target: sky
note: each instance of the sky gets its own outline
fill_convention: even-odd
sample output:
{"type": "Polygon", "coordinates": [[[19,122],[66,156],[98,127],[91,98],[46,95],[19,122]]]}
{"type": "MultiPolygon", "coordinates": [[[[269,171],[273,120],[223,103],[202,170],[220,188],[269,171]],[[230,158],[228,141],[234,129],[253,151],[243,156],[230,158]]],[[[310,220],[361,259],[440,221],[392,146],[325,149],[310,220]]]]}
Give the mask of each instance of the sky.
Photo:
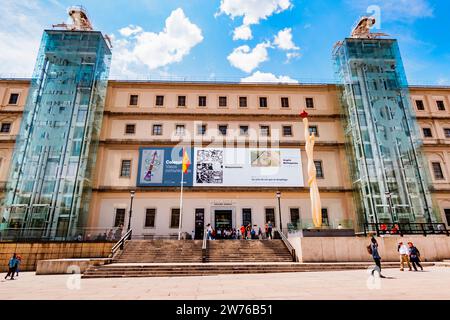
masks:
{"type": "Polygon", "coordinates": [[[378,21],[374,31],[386,33],[398,40],[409,83],[419,85],[450,85],[450,26],[446,23],[450,9],[450,1],[444,0],[197,0],[76,0],[76,2],[63,0],[0,0],[0,77],[31,77],[43,30],[57,23],[68,22],[67,8],[72,5],[82,5],[87,9],[94,28],[110,35],[113,43],[113,57],[110,75],[113,79],[136,80],[191,80],[248,82],[331,82],[335,79],[332,58],[332,50],[335,43],[350,35],[353,26],[361,16],[375,16],[378,21]]]}

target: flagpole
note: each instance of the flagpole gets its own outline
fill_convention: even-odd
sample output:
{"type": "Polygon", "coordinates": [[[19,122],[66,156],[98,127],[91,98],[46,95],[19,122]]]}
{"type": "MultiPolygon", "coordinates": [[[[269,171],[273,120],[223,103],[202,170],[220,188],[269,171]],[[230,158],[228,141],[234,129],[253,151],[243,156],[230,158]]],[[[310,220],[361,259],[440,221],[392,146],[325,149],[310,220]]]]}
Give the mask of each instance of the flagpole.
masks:
{"type": "Polygon", "coordinates": [[[182,226],[183,208],[183,194],[184,178],[184,174],[183,165],[182,163],[181,173],[182,171],[181,178],[181,184],[180,203],[180,210],[179,221],[179,225],[178,240],[181,240],[181,230],[182,226]]]}

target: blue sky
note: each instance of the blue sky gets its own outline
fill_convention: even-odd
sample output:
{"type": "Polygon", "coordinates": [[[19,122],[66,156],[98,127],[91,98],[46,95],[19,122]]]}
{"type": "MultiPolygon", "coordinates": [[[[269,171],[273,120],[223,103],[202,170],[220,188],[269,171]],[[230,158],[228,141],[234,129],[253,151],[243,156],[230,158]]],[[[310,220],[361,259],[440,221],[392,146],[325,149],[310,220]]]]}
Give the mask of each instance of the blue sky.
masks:
{"type": "Polygon", "coordinates": [[[131,79],[136,78],[190,79],[239,81],[243,79],[258,81],[332,81],[334,76],[331,54],[334,43],[348,36],[356,20],[363,15],[379,14],[382,31],[399,40],[407,75],[411,84],[431,84],[450,85],[450,28],[446,22],[450,6],[450,0],[334,0],[148,0],[79,0],[75,2],[63,0],[2,0],[1,12],[0,32],[0,75],[27,76],[31,74],[43,29],[67,20],[66,8],[74,4],[80,4],[86,7],[95,28],[113,36],[114,43],[111,75],[115,78],[131,79]]]}

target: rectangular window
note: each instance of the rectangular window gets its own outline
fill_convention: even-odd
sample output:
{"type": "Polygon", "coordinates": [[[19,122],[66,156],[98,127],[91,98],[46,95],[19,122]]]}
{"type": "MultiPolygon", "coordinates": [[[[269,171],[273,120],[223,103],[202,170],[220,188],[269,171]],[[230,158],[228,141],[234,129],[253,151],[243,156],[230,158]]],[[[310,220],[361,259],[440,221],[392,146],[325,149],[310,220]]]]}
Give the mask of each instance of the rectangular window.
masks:
{"type": "Polygon", "coordinates": [[[114,223],[114,227],[118,227],[122,226],[122,227],[124,226],[125,218],[125,212],[126,210],[121,208],[117,208],[116,210],[114,223]]]}
{"type": "Polygon", "coordinates": [[[324,174],[323,169],[322,162],[321,160],[318,160],[314,161],[314,162],[316,169],[316,177],[319,178],[324,178],[324,174]]]}
{"type": "Polygon", "coordinates": [[[138,104],[138,95],[130,95],[129,105],[132,106],[137,106],[138,104]]]}
{"type": "Polygon", "coordinates": [[[178,96],[178,107],[185,107],[186,105],[186,96],[178,96]]]}
{"type": "Polygon", "coordinates": [[[260,127],[260,135],[264,137],[266,137],[270,136],[270,126],[263,125],[261,126],[260,127]]]}
{"type": "Polygon", "coordinates": [[[199,96],[198,106],[201,107],[206,107],[207,103],[207,97],[205,96],[199,96]]]}
{"type": "Polygon", "coordinates": [[[156,98],[156,106],[164,106],[164,96],[160,95],[157,95],[156,98]]]}
{"type": "Polygon", "coordinates": [[[122,160],[121,166],[120,177],[130,177],[131,169],[131,160],[122,160]]]}
{"type": "Polygon", "coordinates": [[[447,224],[449,227],[450,225],[450,209],[444,209],[444,213],[446,218],[447,224]]]}
{"type": "Polygon", "coordinates": [[[197,134],[200,135],[206,135],[207,129],[207,125],[205,124],[200,124],[202,125],[198,125],[197,130],[197,134]]]}
{"type": "Polygon", "coordinates": [[[179,208],[173,208],[171,211],[170,228],[179,228],[180,210],[179,208]]]}
{"type": "Polygon", "coordinates": [[[259,100],[259,104],[260,108],[267,108],[268,104],[268,102],[267,97],[260,97],[259,100]]]}
{"type": "Polygon", "coordinates": [[[135,124],[126,124],[125,129],[125,133],[128,134],[135,134],[135,124]]]}
{"type": "Polygon", "coordinates": [[[310,134],[314,134],[317,137],[319,137],[318,127],[316,126],[309,126],[309,132],[310,134]]]}
{"type": "Polygon", "coordinates": [[[437,101],[436,102],[437,106],[439,111],[444,111],[446,110],[444,102],[445,101],[439,100],[437,101]]]}
{"type": "Polygon", "coordinates": [[[292,126],[283,126],[282,128],[283,132],[283,136],[286,137],[292,137],[292,126]]]}
{"type": "Polygon", "coordinates": [[[314,109],[314,99],[312,98],[305,98],[306,108],[312,109],[313,107],[314,109]]]}
{"type": "Polygon", "coordinates": [[[11,105],[16,105],[18,104],[19,94],[17,93],[11,93],[10,95],[8,104],[11,105]]]}
{"type": "Polygon", "coordinates": [[[425,138],[431,138],[433,137],[432,133],[431,128],[423,128],[423,134],[425,138]]]}
{"type": "Polygon", "coordinates": [[[11,124],[12,123],[1,123],[0,133],[8,133],[10,132],[11,124]]]}
{"type": "Polygon", "coordinates": [[[241,125],[240,128],[240,135],[243,136],[248,136],[249,130],[249,126],[245,125],[241,125]]]}
{"type": "Polygon", "coordinates": [[[225,96],[220,96],[219,99],[219,107],[227,107],[227,97],[225,96]]]}
{"type": "Polygon", "coordinates": [[[155,223],[156,209],[154,208],[147,208],[146,211],[145,224],[145,228],[153,228],[155,227],[155,223]]]}
{"type": "Polygon", "coordinates": [[[282,97],[281,100],[281,104],[282,108],[289,108],[289,98],[287,97],[282,97]]]}
{"type": "Polygon", "coordinates": [[[225,136],[226,134],[227,136],[227,132],[228,126],[226,125],[220,125],[219,124],[218,129],[221,135],[225,136]]]}
{"type": "Polygon", "coordinates": [[[276,227],[275,214],[275,209],[273,208],[265,208],[265,223],[267,223],[271,222],[273,227],[276,227]]]}
{"type": "Polygon", "coordinates": [[[328,209],[326,208],[322,208],[322,224],[325,226],[329,226],[329,224],[328,209]]]}
{"type": "Polygon", "coordinates": [[[176,125],[175,132],[176,136],[184,136],[185,134],[185,125],[176,125]]]}
{"type": "Polygon", "coordinates": [[[297,227],[300,221],[300,209],[298,208],[290,208],[290,213],[291,223],[296,227],[297,227]]]}
{"type": "Polygon", "coordinates": [[[162,125],[160,124],[156,124],[154,125],[153,126],[152,131],[152,135],[157,136],[161,136],[162,134],[162,125]]]}
{"type": "Polygon", "coordinates": [[[242,210],[242,224],[245,226],[252,225],[252,210],[249,208],[245,208],[243,209],[242,210]]]}
{"type": "Polygon", "coordinates": [[[445,178],[442,170],[441,163],[439,162],[432,162],[432,167],[435,179],[438,180],[444,180],[445,178]]]}
{"type": "Polygon", "coordinates": [[[247,103],[247,97],[239,97],[239,107],[244,108],[246,108],[248,106],[247,103]]]}
{"type": "Polygon", "coordinates": [[[446,128],[445,127],[444,132],[446,138],[450,138],[450,128],[446,128]]]}
{"type": "Polygon", "coordinates": [[[423,100],[416,100],[416,106],[417,110],[422,111],[426,110],[425,109],[423,100]]]}

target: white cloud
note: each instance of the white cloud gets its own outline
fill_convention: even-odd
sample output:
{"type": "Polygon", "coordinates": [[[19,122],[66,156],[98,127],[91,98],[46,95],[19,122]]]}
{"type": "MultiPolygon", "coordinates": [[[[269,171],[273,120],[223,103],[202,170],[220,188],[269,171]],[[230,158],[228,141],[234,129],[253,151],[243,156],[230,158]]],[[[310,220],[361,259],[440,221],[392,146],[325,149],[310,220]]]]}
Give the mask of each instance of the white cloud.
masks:
{"type": "Polygon", "coordinates": [[[119,30],[119,33],[123,36],[128,37],[133,35],[139,33],[143,32],[143,29],[139,26],[130,25],[128,26],[123,28],[119,30]]]}
{"type": "Polygon", "coordinates": [[[248,77],[240,79],[242,83],[298,83],[298,81],[289,77],[289,76],[277,76],[271,73],[265,73],[258,71],[248,77]]]}
{"type": "Polygon", "coordinates": [[[286,63],[290,62],[293,59],[300,58],[301,56],[302,55],[298,52],[288,52],[286,55],[287,58],[286,63]]]}
{"type": "Polygon", "coordinates": [[[282,12],[292,7],[291,0],[221,0],[219,11],[216,15],[225,14],[229,16],[233,19],[237,17],[243,17],[243,25],[235,29],[234,34],[234,39],[242,39],[237,36],[245,29],[246,40],[251,38],[251,32],[250,25],[259,24],[260,20],[266,19],[272,15],[282,12]]]}
{"type": "Polygon", "coordinates": [[[290,28],[286,28],[284,29],[279,31],[277,35],[275,36],[274,43],[277,47],[283,50],[299,50],[300,48],[295,45],[292,39],[293,38],[292,33],[292,29],[290,28]]]}
{"type": "Polygon", "coordinates": [[[440,86],[449,86],[450,84],[450,80],[447,78],[441,77],[443,78],[439,78],[437,81],[437,84],[440,86]]]}
{"type": "Polygon", "coordinates": [[[231,54],[227,58],[231,65],[245,72],[250,73],[255,69],[263,62],[269,60],[268,55],[267,48],[271,46],[269,42],[259,43],[252,51],[249,46],[245,45],[235,48],[231,54]]]}
{"type": "Polygon", "coordinates": [[[233,35],[233,40],[250,40],[253,38],[252,33],[252,32],[249,26],[245,25],[243,25],[235,29],[233,35]]]}
{"type": "Polygon", "coordinates": [[[23,77],[30,77],[33,71],[43,30],[47,26],[49,22],[56,22],[49,11],[53,9],[51,3],[47,8],[43,8],[35,1],[27,0],[23,1],[7,0],[2,0],[1,8],[2,16],[0,20],[0,75],[4,76],[23,77]]]}
{"type": "Polygon", "coordinates": [[[409,21],[424,18],[432,17],[434,11],[428,0],[363,0],[357,1],[351,0],[347,0],[350,6],[354,7],[357,9],[366,11],[369,6],[376,5],[381,7],[381,22],[385,20],[388,21],[409,21]]]}
{"type": "Polygon", "coordinates": [[[113,55],[112,70],[111,74],[115,76],[123,74],[127,75],[135,73],[142,73],[142,67],[153,70],[181,61],[185,56],[189,54],[191,49],[203,41],[202,30],[188,19],[180,7],[172,12],[165,22],[165,27],[162,32],[157,33],[144,31],[140,26],[131,26],[124,28],[119,31],[122,34],[129,34],[129,36],[121,39],[115,39],[114,44],[115,49],[113,55]]]}

